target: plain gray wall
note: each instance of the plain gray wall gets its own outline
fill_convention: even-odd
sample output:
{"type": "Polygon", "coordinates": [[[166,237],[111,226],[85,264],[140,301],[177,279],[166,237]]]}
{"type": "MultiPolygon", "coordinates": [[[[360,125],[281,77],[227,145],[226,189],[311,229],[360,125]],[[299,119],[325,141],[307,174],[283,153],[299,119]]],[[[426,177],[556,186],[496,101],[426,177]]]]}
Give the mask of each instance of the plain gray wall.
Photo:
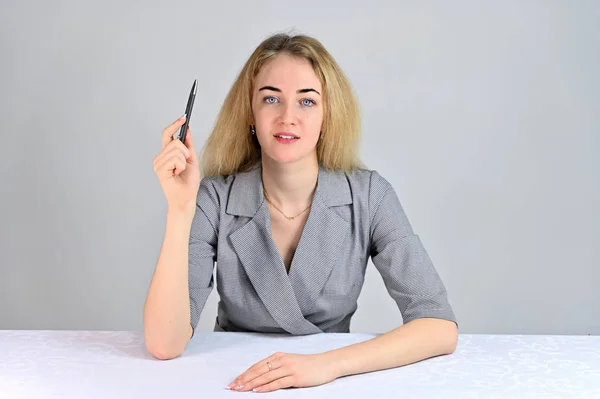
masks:
{"type": "MultiPolygon", "coordinates": [[[[600,144],[600,3],[595,1],[415,2],[386,1],[366,8],[364,2],[323,2],[319,8],[295,2],[164,2],[160,5],[139,1],[58,2],[2,0],[0,15],[1,202],[0,207],[0,329],[76,329],[141,330],[144,301],[163,238],[166,204],[151,162],[160,149],[161,130],[183,113],[190,85],[196,77],[200,85],[191,124],[198,148],[206,139],[225,95],[249,54],[268,34],[294,29],[320,39],[350,77],[362,107],[364,132],[361,148],[364,161],[392,182],[417,233],[421,237],[448,290],[463,333],[600,334],[600,144]]],[[[353,332],[384,332],[401,324],[400,314],[371,263],[352,327],[353,332]]],[[[212,331],[218,297],[214,290],[201,317],[201,330],[212,331]]]]}

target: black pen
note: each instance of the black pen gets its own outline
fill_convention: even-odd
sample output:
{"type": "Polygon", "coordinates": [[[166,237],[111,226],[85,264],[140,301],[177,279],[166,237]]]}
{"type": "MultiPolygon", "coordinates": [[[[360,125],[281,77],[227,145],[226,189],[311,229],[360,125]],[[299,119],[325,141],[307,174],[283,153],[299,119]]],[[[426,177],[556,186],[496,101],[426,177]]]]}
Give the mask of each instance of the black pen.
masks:
{"type": "Polygon", "coordinates": [[[187,131],[191,117],[193,107],[195,99],[197,86],[197,80],[194,80],[194,82],[190,92],[185,112],[186,116],[185,124],[181,127],[178,138],[184,144],[187,131]]]}

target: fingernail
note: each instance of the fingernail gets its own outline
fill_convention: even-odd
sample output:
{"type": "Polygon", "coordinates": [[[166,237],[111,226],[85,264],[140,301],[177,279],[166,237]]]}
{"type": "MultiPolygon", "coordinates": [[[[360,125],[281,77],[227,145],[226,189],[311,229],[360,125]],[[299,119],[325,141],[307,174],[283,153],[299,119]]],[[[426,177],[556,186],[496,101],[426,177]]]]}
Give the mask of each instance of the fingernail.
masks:
{"type": "Polygon", "coordinates": [[[244,387],[244,385],[237,385],[235,389],[237,390],[245,388],[244,387]]]}
{"type": "Polygon", "coordinates": [[[180,118],[181,119],[185,119],[186,115],[187,114],[183,114],[180,118]]]}
{"type": "Polygon", "coordinates": [[[253,391],[256,392],[260,392],[262,389],[262,387],[256,387],[258,388],[254,388],[253,391]]]}

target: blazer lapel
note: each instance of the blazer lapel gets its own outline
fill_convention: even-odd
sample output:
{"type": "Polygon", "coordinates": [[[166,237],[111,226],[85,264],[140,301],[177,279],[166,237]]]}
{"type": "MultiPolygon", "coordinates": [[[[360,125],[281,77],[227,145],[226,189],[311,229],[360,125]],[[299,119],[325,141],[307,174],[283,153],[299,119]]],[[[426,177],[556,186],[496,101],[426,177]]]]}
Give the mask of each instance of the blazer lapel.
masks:
{"type": "Polygon", "coordinates": [[[248,172],[238,174],[233,183],[226,212],[235,215],[250,217],[249,222],[230,234],[231,243],[255,290],[269,313],[282,328],[291,334],[300,335],[324,332],[304,318],[288,276],[271,233],[270,218],[269,210],[262,193],[261,167],[248,172]]]}
{"type": "Polygon", "coordinates": [[[303,314],[307,314],[313,306],[329,278],[334,267],[338,261],[339,249],[343,247],[344,242],[349,236],[351,226],[349,221],[344,220],[333,208],[333,207],[352,203],[351,193],[344,172],[334,172],[320,168],[317,188],[314,195],[311,209],[304,228],[290,268],[289,278],[296,294],[299,306],[303,314]]]}
{"type": "Polygon", "coordinates": [[[339,216],[331,207],[352,203],[349,186],[343,173],[328,171],[320,167],[317,185],[309,215],[306,222],[288,275],[272,236],[269,210],[263,195],[261,171],[260,165],[251,171],[237,174],[233,182],[226,210],[228,214],[252,218],[247,223],[229,235],[233,247],[256,292],[272,317],[283,329],[294,335],[318,333],[324,332],[304,317],[313,305],[328,279],[336,260],[336,248],[342,246],[350,231],[350,223],[339,216]]]}

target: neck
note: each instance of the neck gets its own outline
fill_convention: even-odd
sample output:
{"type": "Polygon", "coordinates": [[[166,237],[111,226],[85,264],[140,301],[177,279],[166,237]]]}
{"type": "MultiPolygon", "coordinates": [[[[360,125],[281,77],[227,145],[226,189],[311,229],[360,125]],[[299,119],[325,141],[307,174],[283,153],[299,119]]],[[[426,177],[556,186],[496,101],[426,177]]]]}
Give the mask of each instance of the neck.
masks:
{"type": "Polygon", "coordinates": [[[312,196],[317,183],[319,166],[317,161],[303,162],[283,164],[267,159],[263,156],[262,165],[262,178],[263,186],[269,199],[273,203],[284,212],[292,213],[301,211],[307,207],[312,203],[312,196]]]}

